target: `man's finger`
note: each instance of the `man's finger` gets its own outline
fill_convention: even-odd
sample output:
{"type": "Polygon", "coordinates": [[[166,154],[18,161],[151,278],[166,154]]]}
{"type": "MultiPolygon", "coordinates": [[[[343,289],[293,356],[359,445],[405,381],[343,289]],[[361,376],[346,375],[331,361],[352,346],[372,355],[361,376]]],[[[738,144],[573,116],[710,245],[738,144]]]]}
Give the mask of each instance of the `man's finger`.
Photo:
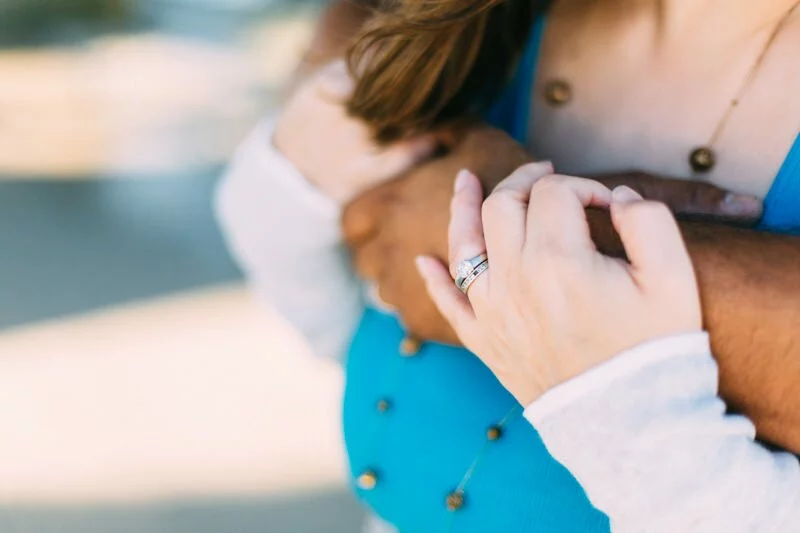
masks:
{"type": "Polygon", "coordinates": [[[585,209],[590,206],[607,207],[611,201],[611,191],[599,182],[587,179],[560,175],[552,175],[539,180],[533,187],[527,213],[527,224],[528,242],[551,249],[556,249],[571,252],[594,249],[586,216],[585,209]]]}
{"type": "Polygon", "coordinates": [[[341,220],[343,235],[346,243],[352,248],[358,247],[367,240],[373,237],[377,230],[380,221],[388,206],[396,196],[396,187],[394,183],[389,183],[363,193],[348,204],[344,209],[341,220]]]}
{"type": "Polygon", "coordinates": [[[352,263],[359,277],[368,281],[373,281],[381,279],[386,263],[385,259],[387,252],[387,246],[385,246],[385,241],[379,231],[374,238],[366,240],[351,250],[352,263]]]}
{"type": "Polygon", "coordinates": [[[431,298],[441,313],[453,328],[465,346],[475,351],[479,348],[476,343],[477,339],[478,325],[472,308],[466,297],[455,285],[446,267],[433,257],[427,256],[421,256],[416,259],[417,268],[424,281],[431,298]]]}
{"type": "Polygon", "coordinates": [[[625,173],[625,174],[602,176],[599,180],[611,189],[626,185],[640,194],[646,199],[665,203],[678,217],[693,218],[711,218],[733,223],[750,224],[757,222],[763,214],[763,203],[761,199],[750,195],[733,193],[709,183],[657,177],[641,173],[625,173]]]}

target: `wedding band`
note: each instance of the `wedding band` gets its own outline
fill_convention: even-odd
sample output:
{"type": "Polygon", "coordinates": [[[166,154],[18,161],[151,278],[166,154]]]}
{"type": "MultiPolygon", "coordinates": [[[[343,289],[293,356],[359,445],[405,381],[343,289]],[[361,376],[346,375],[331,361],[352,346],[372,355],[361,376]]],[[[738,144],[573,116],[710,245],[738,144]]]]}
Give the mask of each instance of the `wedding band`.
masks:
{"type": "Polygon", "coordinates": [[[488,256],[484,253],[461,262],[456,267],[456,275],[455,284],[465,295],[473,282],[489,268],[488,256]]]}
{"type": "Polygon", "coordinates": [[[459,289],[466,295],[470,287],[480,275],[484,273],[489,267],[488,259],[475,268],[470,275],[465,278],[459,278],[456,282],[459,289]]]}

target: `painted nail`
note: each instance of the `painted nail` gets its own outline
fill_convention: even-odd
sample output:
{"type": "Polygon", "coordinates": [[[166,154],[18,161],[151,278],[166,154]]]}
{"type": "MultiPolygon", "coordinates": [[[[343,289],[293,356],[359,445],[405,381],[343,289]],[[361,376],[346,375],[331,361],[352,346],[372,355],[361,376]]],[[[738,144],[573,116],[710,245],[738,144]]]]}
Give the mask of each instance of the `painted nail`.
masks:
{"type": "Polygon", "coordinates": [[[643,200],[641,195],[630,187],[622,185],[615,188],[612,193],[612,199],[614,203],[625,204],[643,200]]]}
{"type": "Polygon", "coordinates": [[[454,192],[458,193],[464,190],[472,177],[472,173],[468,170],[465,169],[460,171],[457,175],[454,185],[454,192]]]}
{"type": "Polygon", "coordinates": [[[555,172],[554,167],[552,161],[546,160],[542,161],[535,163],[542,166],[546,168],[547,172],[551,174],[555,172]]]}
{"type": "Polygon", "coordinates": [[[415,264],[418,271],[423,278],[423,279],[427,280],[428,276],[429,269],[428,260],[427,256],[420,255],[415,257],[415,264]]]}

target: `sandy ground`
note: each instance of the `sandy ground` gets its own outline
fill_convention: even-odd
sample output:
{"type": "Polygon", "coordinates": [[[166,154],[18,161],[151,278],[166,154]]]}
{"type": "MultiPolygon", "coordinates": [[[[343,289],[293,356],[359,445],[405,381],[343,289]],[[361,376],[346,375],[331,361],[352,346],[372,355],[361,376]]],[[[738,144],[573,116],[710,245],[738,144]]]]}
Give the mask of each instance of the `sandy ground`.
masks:
{"type": "Polygon", "coordinates": [[[340,440],[339,411],[342,377],[338,363],[313,358],[294,333],[278,317],[253,302],[242,286],[226,286],[9,331],[0,336],[0,428],[5,428],[0,461],[0,530],[8,531],[15,521],[26,525],[26,533],[62,531],[65,523],[82,524],[76,531],[148,531],[266,531],[284,532],[353,531],[361,516],[345,489],[345,461],[340,440]],[[216,529],[226,516],[254,528],[216,529]],[[328,518],[313,528],[309,520],[321,521],[320,515],[328,518]],[[149,524],[145,529],[133,527],[136,523],[149,524]]]}

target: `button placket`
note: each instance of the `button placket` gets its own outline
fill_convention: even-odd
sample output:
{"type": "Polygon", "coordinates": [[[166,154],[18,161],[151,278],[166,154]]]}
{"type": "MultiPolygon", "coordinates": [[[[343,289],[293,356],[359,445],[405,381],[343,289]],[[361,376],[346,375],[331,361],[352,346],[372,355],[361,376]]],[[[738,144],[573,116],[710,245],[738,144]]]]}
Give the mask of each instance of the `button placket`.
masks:
{"type": "MultiPolygon", "coordinates": [[[[382,477],[374,467],[369,467],[356,477],[355,483],[358,488],[365,491],[375,490],[379,485],[382,477]]],[[[422,343],[418,338],[407,334],[398,345],[398,354],[403,360],[419,355],[422,343]]],[[[401,363],[396,367],[388,368],[383,377],[385,383],[384,390],[396,389],[397,383],[399,381],[401,372],[405,367],[405,363],[401,363]]],[[[378,463],[385,436],[386,417],[382,416],[379,419],[375,446],[376,450],[374,454],[376,460],[374,464],[378,463]]],[[[390,411],[394,409],[394,403],[389,395],[378,399],[375,404],[375,410],[379,415],[388,415],[390,411]]]]}

